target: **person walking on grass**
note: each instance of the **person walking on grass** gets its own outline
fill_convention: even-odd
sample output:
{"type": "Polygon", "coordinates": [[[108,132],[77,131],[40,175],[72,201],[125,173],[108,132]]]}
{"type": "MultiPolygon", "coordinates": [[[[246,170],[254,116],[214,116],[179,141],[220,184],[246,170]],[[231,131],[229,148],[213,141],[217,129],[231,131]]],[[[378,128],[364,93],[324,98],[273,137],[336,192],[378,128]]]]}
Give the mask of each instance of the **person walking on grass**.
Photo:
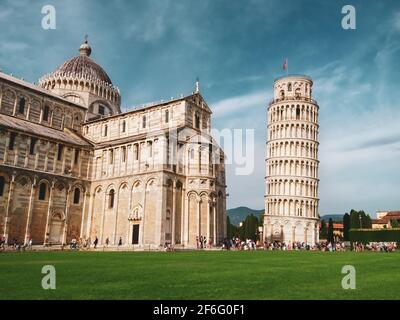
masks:
{"type": "Polygon", "coordinates": [[[122,237],[119,238],[118,246],[122,246],[122,237]]]}
{"type": "Polygon", "coordinates": [[[105,244],[107,248],[109,245],[109,238],[107,237],[105,241],[105,244]]]}
{"type": "Polygon", "coordinates": [[[96,249],[97,248],[98,240],[97,236],[96,235],[94,242],[94,249],[96,249]]]}

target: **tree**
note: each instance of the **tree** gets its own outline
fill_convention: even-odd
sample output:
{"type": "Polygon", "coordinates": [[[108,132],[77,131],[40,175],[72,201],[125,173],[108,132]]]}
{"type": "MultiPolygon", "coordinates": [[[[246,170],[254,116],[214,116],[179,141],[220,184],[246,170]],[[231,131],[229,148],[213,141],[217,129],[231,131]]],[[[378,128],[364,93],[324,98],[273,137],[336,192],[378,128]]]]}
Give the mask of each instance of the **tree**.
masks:
{"type": "Polygon", "coordinates": [[[360,229],[360,226],[359,213],[353,209],[350,212],[350,229],[360,229]]]}
{"type": "Polygon", "coordinates": [[[328,242],[334,242],[334,234],[333,221],[331,217],[329,220],[328,227],[328,231],[327,238],[328,242]]]}
{"type": "Polygon", "coordinates": [[[229,239],[230,239],[237,236],[238,231],[238,227],[230,223],[230,219],[228,215],[227,217],[227,235],[229,239]]]}
{"type": "Polygon", "coordinates": [[[259,217],[259,226],[263,226],[264,222],[264,212],[262,212],[259,217]]]}
{"type": "Polygon", "coordinates": [[[394,219],[395,220],[391,220],[391,221],[390,224],[391,222],[391,227],[394,228],[399,228],[399,221],[394,219]]]}
{"type": "Polygon", "coordinates": [[[322,220],[321,222],[320,235],[320,239],[327,239],[327,229],[325,220],[322,220]]]}
{"type": "Polygon", "coordinates": [[[244,236],[241,240],[248,239],[256,240],[256,239],[258,232],[258,227],[259,221],[257,217],[252,214],[247,216],[243,225],[244,229],[244,236]]]}
{"type": "Polygon", "coordinates": [[[372,224],[371,217],[362,210],[361,211],[357,211],[352,209],[350,213],[350,229],[370,229],[372,228],[372,224]]]}
{"type": "Polygon", "coordinates": [[[347,212],[343,217],[343,238],[345,241],[349,241],[349,237],[350,223],[350,216],[347,212]]]}

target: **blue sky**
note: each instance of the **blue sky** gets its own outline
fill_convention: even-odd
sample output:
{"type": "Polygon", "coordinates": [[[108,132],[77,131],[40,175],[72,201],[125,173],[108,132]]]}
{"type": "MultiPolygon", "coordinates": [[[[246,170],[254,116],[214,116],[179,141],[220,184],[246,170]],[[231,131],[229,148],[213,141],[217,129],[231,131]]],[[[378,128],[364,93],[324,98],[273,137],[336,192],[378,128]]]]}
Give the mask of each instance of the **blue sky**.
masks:
{"type": "Polygon", "coordinates": [[[254,208],[262,208],[264,191],[266,122],[266,106],[270,98],[273,80],[283,74],[282,63],[286,56],[289,60],[289,73],[309,74],[314,80],[314,98],[320,103],[320,214],[344,213],[352,208],[363,209],[373,214],[377,210],[400,209],[400,62],[400,2],[396,0],[375,1],[371,0],[330,1],[324,0],[251,0],[224,1],[220,0],[96,1],[32,1],[0,0],[0,70],[35,83],[40,76],[51,71],[65,60],[75,55],[87,32],[93,50],[92,57],[103,66],[113,81],[121,90],[123,107],[131,106],[190,93],[193,89],[195,78],[200,77],[202,93],[214,112],[213,126],[217,128],[255,128],[255,172],[248,176],[236,176],[233,165],[227,167],[228,207],[244,205],[254,208]],[[341,26],[341,9],[346,3],[356,7],[357,30],[343,30],[341,26]],[[41,25],[41,8],[49,3],[56,8],[56,30],[42,30],[41,25]]]}

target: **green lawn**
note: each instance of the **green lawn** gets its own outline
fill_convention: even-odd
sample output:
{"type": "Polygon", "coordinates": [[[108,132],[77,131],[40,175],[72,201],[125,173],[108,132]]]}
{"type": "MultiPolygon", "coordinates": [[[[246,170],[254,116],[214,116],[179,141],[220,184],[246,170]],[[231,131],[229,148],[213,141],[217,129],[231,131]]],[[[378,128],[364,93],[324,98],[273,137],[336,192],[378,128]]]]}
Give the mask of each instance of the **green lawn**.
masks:
{"type": "Polygon", "coordinates": [[[273,251],[242,252],[203,251],[199,252],[60,252],[0,253],[0,299],[400,299],[400,253],[304,252],[281,252],[273,251]],[[41,267],[47,264],[54,265],[57,273],[56,290],[43,290],[41,286],[41,267]],[[355,266],[357,273],[357,288],[353,290],[343,290],[341,286],[342,277],[341,268],[347,264],[355,266]]]}

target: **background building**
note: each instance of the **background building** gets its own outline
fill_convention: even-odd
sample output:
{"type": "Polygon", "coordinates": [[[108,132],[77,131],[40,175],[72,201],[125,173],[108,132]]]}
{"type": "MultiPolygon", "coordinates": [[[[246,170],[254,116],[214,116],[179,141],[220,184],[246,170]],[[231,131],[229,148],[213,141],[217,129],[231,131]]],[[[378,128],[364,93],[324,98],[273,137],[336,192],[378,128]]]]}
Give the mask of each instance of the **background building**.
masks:
{"type": "Polygon", "coordinates": [[[264,224],[264,237],[270,241],[301,242],[312,244],[318,241],[318,223],[319,219],[318,206],[318,169],[319,165],[318,156],[318,115],[319,107],[316,101],[312,99],[312,89],[313,83],[310,77],[299,75],[291,75],[277,79],[274,83],[274,96],[268,107],[268,111],[266,175],[265,211],[264,224]]]}
{"type": "Polygon", "coordinates": [[[376,215],[378,219],[372,219],[372,229],[384,229],[399,228],[400,224],[400,211],[378,211],[376,215]]]}
{"type": "Polygon", "coordinates": [[[114,245],[121,239],[123,244],[156,248],[167,243],[189,247],[196,247],[196,237],[202,236],[215,246],[226,236],[226,206],[224,154],[210,136],[211,111],[201,95],[197,84],[194,92],[187,96],[121,113],[120,107],[121,99],[119,91],[113,84],[105,71],[90,57],[92,50],[87,41],[79,49],[80,55],[65,62],[52,73],[43,77],[37,86],[0,72],[0,229],[8,244],[16,241],[20,243],[32,238],[34,244],[57,244],[69,242],[74,238],[98,238],[101,244],[107,239],[114,245]]]}

